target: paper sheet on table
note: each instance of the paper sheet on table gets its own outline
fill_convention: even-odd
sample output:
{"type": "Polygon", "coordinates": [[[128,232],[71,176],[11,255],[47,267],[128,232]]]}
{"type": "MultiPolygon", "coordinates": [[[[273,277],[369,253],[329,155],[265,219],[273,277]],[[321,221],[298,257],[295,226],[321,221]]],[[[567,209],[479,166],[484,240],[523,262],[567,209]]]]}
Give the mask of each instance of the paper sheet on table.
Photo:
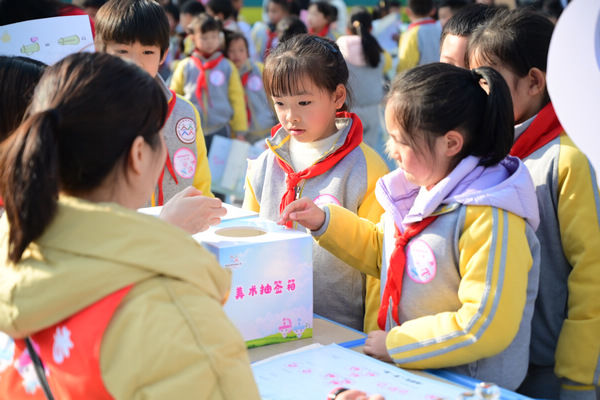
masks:
{"type": "Polygon", "coordinates": [[[89,17],[85,15],[79,16],[69,16],[38,19],[0,26],[0,54],[11,56],[21,56],[31,58],[51,65],[70,54],[80,52],[94,52],[94,44],[89,17]]]}
{"type": "Polygon", "coordinates": [[[417,375],[351,350],[333,344],[292,353],[251,365],[262,399],[286,400],[325,399],[332,388],[343,387],[361,390],[370,394],[379,393],[387,399],[418,399],[429,400],[442,398],[453,399],[466,390],[459,387],[417,375]]]}

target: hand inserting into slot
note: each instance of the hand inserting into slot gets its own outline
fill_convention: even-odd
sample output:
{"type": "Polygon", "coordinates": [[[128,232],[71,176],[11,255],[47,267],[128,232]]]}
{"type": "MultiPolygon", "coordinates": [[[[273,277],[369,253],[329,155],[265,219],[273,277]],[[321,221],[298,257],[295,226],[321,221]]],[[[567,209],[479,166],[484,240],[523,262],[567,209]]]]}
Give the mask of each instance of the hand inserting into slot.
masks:
{"type": "Polygon", "coordinates": [[[227,212],[220,199],[203,196],[201,191],[191,186],[174,195],[163,207],[159,216],[160,218],[193,234],[206,230],[211,226],[219,224],[222,218],[227,212]]]}

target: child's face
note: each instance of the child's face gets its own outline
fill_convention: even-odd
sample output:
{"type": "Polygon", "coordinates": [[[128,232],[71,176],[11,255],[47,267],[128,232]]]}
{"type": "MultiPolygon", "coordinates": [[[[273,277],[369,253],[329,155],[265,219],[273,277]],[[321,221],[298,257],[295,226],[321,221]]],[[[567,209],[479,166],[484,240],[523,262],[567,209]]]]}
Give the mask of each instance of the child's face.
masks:
{"type": "Polygon", "coordinates": [[[322,30],[329,22],[323,14],[318,10],[317,6],[313,4],[308,9],[307,20],[307,24],[308,28],[318,32],[322,30]]]}
{"type": "Polygon", "coordinates": [[[244,64],[248,59],[248,51],[245,44],[244,40],[240,39],[236,39],[230,43],[227,53],[227,57],[232,61],[239,70],[244,64]]]}
{"type": "Polygon", "coordinates": [[[107,43],[105,51],[107,53],[116,56],[134,63],[147,72],[153,77],[157,75],[159,67],[165,60],[167,54],[167,50],[161,59],[161,50],[159,46],[153,45],[143,45],[138,40],[130,44],[127,44],[112,42],[107,43]]]}
{"type": "Polygon", "coordinates": [[[469,37],[448,34],[444,39],[440,51],[440,62],[446,63],[457,66],[457,67],[466,68],[465,61],[465,55],[469,37]]]}
{"type": "Polygon", "coordinates": [[[269,2],[267,6],[267,13],[268,19],[271,23],[275,25],[282,19],[288,15],[287,11],[280,5],[272,2],[269,2]]]}
{"type": "Polygon", "coordinates": [[[188,13],[181,13],[179,23],[184,32],[188,32],[188,27],[191,22],[193,18],[193,15],[188,13]]]}
{"type": "Polygon", "coordinates": [[[212,54],[220,48],[221,40],[220,36],[218,31],[212,31],[204,32],[196,31],[193,35],[193,39],[195,47],[201,52],[207,54],[212,54]]]}
{"type": "Polygon", "coordinates": [[[481,63],[472,56],[469,61],[470,68],[475,68],[485,66],[491,67],[501,74],[509,88],[512,100],[515,124],[519,124],[534,116],[539,110],[538,99],[531,96],[529,92],[529,85],[527,76],[521,77],[502,65],[496,64],[492,65],[488,63],[481,63]]]}
{"type": "Polygon", "coordinates": [[[386,128],[389,134],[389,138],[386,147],[389,156],[393,158],[404,172],[407,179],[412,183],[430,189],[448,174],[450,167],[451,159],[446,156],[444,152],[444,143],[446,139],[443,135],[435,140],[433,151],[429,149],[423,138],[417,139],[417,144],[421,151],[417,151],[412,147],[411,143],[407,138],[407,134],[403,129],[395,120],[393,107],[387,105],[385,111],[385,118],[386,128]]]}
{"type": "Polygon", "coordinates": [[[300,92],[292,95],[278,97],[273,96],[274,107],[279,121],[284,129],[296,140],[304,143],[313,142],[328,137],[337,131],[335,124],[336,113],[343,105],[346,98],[346,88],[340,84],[333,93],[327,91],[315,86],[311,79],[304,77],[302,81],[300,92]]]}

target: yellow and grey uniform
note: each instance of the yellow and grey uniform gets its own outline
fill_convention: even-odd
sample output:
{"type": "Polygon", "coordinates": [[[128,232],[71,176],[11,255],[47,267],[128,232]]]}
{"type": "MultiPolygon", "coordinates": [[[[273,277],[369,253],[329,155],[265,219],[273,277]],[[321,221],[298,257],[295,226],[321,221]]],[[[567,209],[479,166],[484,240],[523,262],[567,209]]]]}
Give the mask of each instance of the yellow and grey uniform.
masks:
{"type": "MultiPolygon", "coordinates": [[[[204,136],[202,131],[200,117],[196,109],[189,101],[178,95],[174,107],[161,132],[164,139],[177,181],[177,184],[166,167],[165,167],[162,185],[165,202],[186,187],[192,185],[201,191],[206,196],[213,197],[211,190],[211,179],[204,136]]],[[[168,102],[172,101],[172,93],[161,78],[157,75],[156,79],[162,87],[168,102]]],[[[158,189],[154,193],[154,199],[157,199],[158,189]]]]}
{"type": "MultiPolygon", "coordinates": [[[[574,144],[568,136],[563,134],[539,149],[523,160],[530,172],[535,185],[540,210],[541,222],[536,233],[541,245],[541,263],[540,288],[534,316],[531,345],[530,372],[525,384],[539,396],[558,397],[560,390],[559,377],[590,386],[566,385],[566,390],[572,389],[573,393],[592,390],[600,384],[600,303],[597,298],[600,291],[600,198],[595,173],[587,158],[574,144]]],[[[530,389],[524,388],[526,394],[530,389]]]]}
{"type": "MultiPolygon", "coordinates": [[[[437,22],[433,22],[411,27],[405,32],[401,34],[398,49],[398,62],[397,71],[400,72],[412,68],[416,66],[439,61],[441,29],[441,25],[437,22]]],[[[417,25],[420,22],[416,21],[417,25]]]]}
{"type": "MultiPolygon", "coordinates": [[[[348,154],[329,170],[322,174],[300,183],[298,197],[308,197],[320,204],[329,203],[337,203],[362,217],[373,221],[378,220],[383,210],[375,199],[374,190],[377,179],[387,173],[387,167],[381,158],[369,147],[362,143],[348,154]]],[[[359,330],[363,330],[363,321],[365,310],[365,275],[352,268],[335,256],[315,244],[313,251],[314,283],[314,312],[359,330]]],[[[256,160],[250,163],[246,181],[246,193],[243,207],[259,212],[261,217],[273,220],[279,220],[279,208],[282,197],[286,189],[286,173],[278,166],[277,157],[291,165],[289,150],[290,136],[281,128],[268,142],[270,147],[256,160]]],[[[331,149],[323,155],[322,159],[339,149],[346,139],[350,126],[349,118],[341,135],[331,149]]]]}
{"type": "MultiPolygon", "coordinates": [[[[406,248],[407,259],[416,259],[415,263],[407,262],[403,277],[398,319],[401,325],[397,326],[392,318],[390,306],[386,324],[387,335],[386,347],[395,363],[408,369],[446,368],[511,389],[517,389],[527,371],[531,322],[537,290],[539,271],[539,245],[532,226],[526,221],[538,219],[533,186],[522,163],[497,189],[489,188],[448,199],[448,204],[442,202],[438,208],[422,217],[437,215],[437,219],[419,234],[412,238],[406,248]],[[515,190],[511,186],[519,175],[524,184],[515,190]],[[514,211],[498,208],[501,203],[514,211]],[[517,214],[519,207],[524,215],[517,214]]],[[[354,217],[342,208],[330,205],[325,208],[327,216],[324,226],[313,234],[321,245],[364,273],[381,277],[384,288],[387,277],[389,260],[395,247],[395,211],[383,203],[386,212],[378,224],[354,217]]],[[[382,202],[378,187],[378,200],[382,202]]]]}
{"type": "Polygon", "coordinates": [[[261,139],[265,139],[270,132],[271,127],[278,123],[273,110],[265,91],[262,79],[262,75],[264,67],[262,63],[251,62],[249,59],[240,69],[239,73],[242,78],[247,73],[249,74],[244,89],[246,96],[248,109],[250,114],[249,129],[250,140],[255,141],[261,139]]]}
{"type": "MultiPolygon", "coordinates": [[[[178,64],[171,79],[170,87],[178,94],[182,95],[202,112],[202,128],[206,136],[210,135],[229,127],[235,134],[245,134],[248,128],[243,88],[238,72],[234,64],[229,60],[224,58],[218,65],[206,72],[206,81],[208,89],[208,95],[204,94],[205,99],[198,99],[196,95],[197,82],[199,71],[189,56],[178,64]]],[[[207,59],[202,59],[203,62],[221,56],[219,51],[207,59]]]]}

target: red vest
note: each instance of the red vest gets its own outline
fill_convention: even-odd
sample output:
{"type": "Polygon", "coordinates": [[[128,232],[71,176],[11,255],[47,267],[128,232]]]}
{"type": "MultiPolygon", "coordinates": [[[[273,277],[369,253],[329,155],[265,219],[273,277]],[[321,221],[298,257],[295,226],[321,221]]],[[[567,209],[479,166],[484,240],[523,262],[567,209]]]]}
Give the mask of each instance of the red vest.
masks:
{"type": "MultiPolygon", "coordinates": [[[[60,400],[79,399],[113,399],[103,384],[100,367],[100,351],[103,335],[116,309],[132,286],[129,286],[109,295],[74,315],[50,327],[31,335],[33,345],[43,362],[47,380],[55,398],[60,400]]],[[[0,372],[0,399],[22,400],[27,399],[44,400],[45,396],[36,376],[33,364],[23,339],[14,340],[13,362],[0,372]]]]}

